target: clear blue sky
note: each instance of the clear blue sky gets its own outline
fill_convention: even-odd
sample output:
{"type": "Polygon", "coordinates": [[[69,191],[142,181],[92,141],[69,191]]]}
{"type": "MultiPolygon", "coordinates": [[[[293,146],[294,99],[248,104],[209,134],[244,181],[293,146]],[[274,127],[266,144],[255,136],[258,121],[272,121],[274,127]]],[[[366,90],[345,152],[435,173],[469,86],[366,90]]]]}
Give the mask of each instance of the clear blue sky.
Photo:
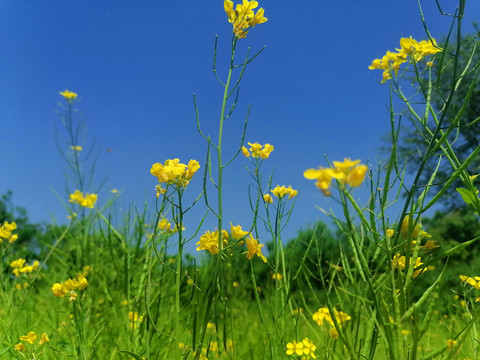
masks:
{"type": "MultiPolygon", "coordinates": [[[[57,102],[62,100],[57,91],[68,89],[77,92],[81,98],[78,105],[88,126],[89,139],[95,137],[101,153],[97,167],[98,179],[109,175],[99,201],[110,196],[109,189],[116,188],[123,190],[117,205],[124,210],[130,203],[142,206],[145,201],[153,202],[156,180],[149,172],[151,164],[178,157],[186,163],[191,158],[198,159],[203,167],[206,147],[196,130],[192,94],[196,92],[202,123],[206,132],[216,137],[222,91],[211,70],[214,40],[218,34],[218,68],[223,78],[226,74],[231,32],[221,1],[146,1],[0,0],[0,158],[1,162],[0,193],[14,190],[14,204],[26,207],[32,221],[65,221],[66,212],[50,189],[64,196],[64,164],[56,148],[53,123],[59,124],[57,102]]],[[[426,39],[420,19],[417,2],[412,0],[400,3],[389,1],[303,1],[264,0],[259,2],[269,20],[255,28],[246,38],[239,41],[237,54],[243,58],[247,46],[255,51],[266,45],[265,51],[247,68],[236,113],[226,124],[225,154],[234,153],[247,105],[253,104],[246,141],[274,144],[275,150],[263,166],[266,174],[276,166],[274,184],[290,185],[300,191],[286,237],[292,236],[303,225],[326,219],[314,206],[328,208],[330,204],[302,174],[305,169],[325,164],[324,153],[333,161],[350,157],[374,164],[380,156],[381,136],[389,130],[387,106],[388,88],[380,85],[381,72],[367,70],[371,60],[398,46],[399,38],[411,36],[419,40],[426,39]]],[[[226,172],[226,222],[246,224],[250,218],[246,197],[248,178],[243,167],[247,160],[239,158],[226,172]]],[[[450,18],[439,15],[434,1],[423,1],[425,17],[433,36],[439,39],[448,32],[450,18]]],[[[467,1],[465,28],[480,14],[480,1],[467,1]]],[[[202,203],[185,221],[196,224],[204,208],[202,203]]],[[[200,191],[201,176],[192,181],[192,196],[200,191]]],[[[443,1],[446,12],[454,12],[453,1],[443,1]]],[[[367,200],[367,191],[359,189],[357,194],[367,200]]]]}

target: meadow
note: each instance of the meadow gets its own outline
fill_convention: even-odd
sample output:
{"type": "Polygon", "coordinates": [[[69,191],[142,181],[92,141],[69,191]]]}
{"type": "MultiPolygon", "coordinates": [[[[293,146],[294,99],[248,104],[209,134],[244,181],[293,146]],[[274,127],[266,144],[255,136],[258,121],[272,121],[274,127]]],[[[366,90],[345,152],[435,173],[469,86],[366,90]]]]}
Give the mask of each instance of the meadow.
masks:
{"type": "Polygon", "coordinates": [[[28,243],[26,225],[13,218],[0,219],[0,359],[183,359],[187,360],[228,359],[367,359],[410,360],[423,359],[479,359],[480,270],[468,254],[476,254],[478,231],[462,242],[441,242],[441,227],[430,226],[424,215],[454,189],[476,225],[480,211],[480,200],[475,183],[477,174],[468,171],[478,158],[480,146],[460,156],[456,145],[460,127],[473,127],[480,119],[477,114],[464,124],[463,120],[471,99],[478,90],[479,61],[475,61],[479,36],[462,36],[461,28],[465,2],[461,0],[443,42],[437,42],[425,23],[424,39],[402,38],[383,54],[372,54],[371,74],[381,73],[384,90],[390,94],[390,141],[384,164],[372,164],[357,158],[315,159],[303,175],[318,191],[318,196],[332,198],[340,211],[324,211],[336,228],[319,223],[300,232],[295,239],[284,239],[283,233],[291,217],[299,190],[278,181],[261,168],[275,151],[275,145],[248,138],[249,108],[237,143],[223,142],[225,129],[237,106],[242,78],[264,49],[238,54],[237,45],[255,35],[254,28],[268,26],[266,11],[255,1],[244,0],[238,4],[224,0],[225,18],[233,27],[230,50],[215,46],[213,72],[223,93],[218,121],[218,133],[213,136],[204,131],[195,100],[197,135],[204,140],[205,150],[188,159],[160,159],[145,171],[152,175],[151,199],[155,199],[154,207],[131,208],[127,217],[117,218],[115,208],[120,192],[114,188],[92,193],[96,161],[85,145],[85,134],[77,119],[79,95],[72,89],[58,91],[61,102],[57,144],[68,171],[68,194],[58,196],[70,216],[68,224],[51,224],[28,243]],[[250,183],[244,185],[252,220],[247,224],[236,224],[224,216],[224,169],[249,173],[250,183]],[[424,147],[414,177],[407,176],[406,160],[399,156],[399,141],[404,131],[400,123],[406,119],[424,147]],[[195,224],[183,220],[193,207],[204,209],[195,224]],[[355,193],[362,187],[369,189],[369,197],[360,202],[355,193]],[[200,194],[189,194],[191,182],[203,183],[200,194]],[[227,64],[217,64],[217,52],[229,52],[227,64]],[[185,251],[187,243],[196,245],[195,254],[185,251]],[[450,170],[446,178],[439,175],[446,164],[450,170]],[[215,227],[204,229],[208,219],[214,219],[215,227]],[[237,165],[240,159],[248,164],[245,169],[237,165]],[[224,79],[217,68],[228,69],[224,79]],[[392,216],[390,208],[401,209],[392,216]]]}

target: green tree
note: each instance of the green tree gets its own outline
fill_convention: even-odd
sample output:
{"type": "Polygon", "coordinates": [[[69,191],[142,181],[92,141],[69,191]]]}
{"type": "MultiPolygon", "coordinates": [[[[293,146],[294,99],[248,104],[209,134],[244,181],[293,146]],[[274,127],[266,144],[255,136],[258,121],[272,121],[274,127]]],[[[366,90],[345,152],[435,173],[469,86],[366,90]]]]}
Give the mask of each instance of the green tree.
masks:
{"type": "Polygon", "coordinates": [[[6,221],[10,222],[13,221],[17,224],[17,230],[14,232],[19,235],[16,244],[20,244],[26,247],[37,245],[37,241],[42,231],[42,226],[38,224],[33,224],[29,222],[26,209],[22,207],[13,205],[12,199],[13,193],[12,191],[8,191],[0,197],[0,223],[2,224],[6,221]]]}

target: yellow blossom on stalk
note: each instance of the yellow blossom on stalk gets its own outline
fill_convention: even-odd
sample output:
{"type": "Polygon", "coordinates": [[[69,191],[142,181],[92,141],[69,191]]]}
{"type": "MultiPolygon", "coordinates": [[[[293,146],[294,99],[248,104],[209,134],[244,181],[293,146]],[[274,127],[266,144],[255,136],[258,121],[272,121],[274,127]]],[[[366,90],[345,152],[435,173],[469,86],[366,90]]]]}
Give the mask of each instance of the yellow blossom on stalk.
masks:
{"type": "MultiPolygon", "coordinates": [[[[316,321],[319,326],[323,326],[324,321],[325,321],[332,326],[335,326],[331,315],[330,312],[327,307],[322,307],[315,313],[314,313],[312,317],[314,321],[316,321]]],[[[334,307],[334,315],[337,322],[341,327],[345,321],[351,320],[351,317],[347,314],[341,311],[337,311],[334,307]]]]}
{"type": "MultiPolygon", "coordinates": [[[[396,253],[393,258],[392,261],[392,266],[397,269],[401,270],[405,269],[406,265],[406,261],[405,256],[400,256],[400,254],[396,253]]],[[[415,263],[414,267],[413,278],[417,277],[424,272],[425,272],[429,269],[428,268],[423,266],[424,265],[421,261],[421,257],[417,257],[415,263]]],[[[412,260],[412,258],[411,257],[410,260],[410,264],[412,260]]]]}
{"type": "Polygon", "coordinates": [[[264,17],[264,9],[260,8],[255,15],[253,8],[254,9],[258,7],[258,1],[253,1],[243,0],[242,4],[239,4],[238,3],[234,11],[234,3],[229,0],[224,0],[224,8],[226,13],[228,17],[229,22],[233,24],[233,32],[237,38],[245,38],[248,33],[248,30],[259,24],[266,22],[268,19],[264,17]]]}
{"type": "Polygon", "coordinates": [[[459,277],[461,281],[466,283],[472,286],[474,289],[479,290],[480,290],[480,276],[470,277],[464,275],[460,275],[459,277]]]}
{"type": "Polygon", "coordinates": [[[24,344],[23,343],[19,343],[14,346],[14,350],[21,351],[25,351],[27,350],[24,344]]]}
{"type": "Polygon", "coordinates": [[[53,284],[51,289],[53,294],[58,297],[65,297],[65,295],[69,294],[71,302],[76,299],[76,291],[83,290],[88,286],[88,282],[86,278],[83,274],[78,274],[76,279],[69,279],[62,283],[57,283],[53,284]]]}
{"type": "Polygon", "coordinates": [[[231,227],[231,234],[233,239],[235,240],[239,240],[245,237],[249,232],[242,230],[242,228],[240,225],[234,226],[230,223],[231,227]]]}
{"type": "Polygon", "coordinates": [[[26,260],[22,258],[21,258],[11,262],[9,266],[13,268],[12,272],[14,275],[18,277],[24,274],[30,273],[38,270],[40,264],[39,261],[34,261],[31,265],[25,264],[26,260]]]}
{"type": "Polygon", "coordinates": [[[247,259],[251,260],[252,259],[254,255],[256,255],[261,258],[266,264],[267,260],[266,257],[262,254],[261,249],[264,245],[259,243],[257,239],[254,239],[251,233],[248,235],[250,236],[246,238],[246,243],[248,250],[247,255],[247,259]]]}
{"type": "Polygon", "coordinates": [[[359,164],[360,160],[352,160],[349,158],[345,158],[343,162],[335,161],[333,163],[334,167],[328,168],[319,167],[318,169],[309,169],[305,170],[304,175],[305,178],[311,180],[317,180],[315,185],[323,192],[325,196],[331,196],[330,189],[332,180],[335,179],[352,187],[358,187],[363,183],[368,167],[362,164],[359,164]]]}
{"type": "MultiPolygon", "coordinates": [[[[186,187],[189,183],[193,176],[200,167],[199,162],[195,160],[190,160],[188,165],[179,162],[179,159],[167,159],[164,164],[157,163],[153,164],[150,171],[153,176],[156,176],[160,184],[166,183],[167,184],[176,186],[178,188],[182,187],[186,187]]],[[[160,193],[164,194],[166,190],[161,187],[162,186],[157,185],[157,198],[160,193]]]]}
{"type": "Polygon", "coordinates": [[[267,203],[273,203],[273,199],[270,194],[265,194],[263,197],[264,201],[267,203]]]}
{"type": "Polygon", "coordinates": [[[316,359],[316,356],[314,352],[316,350],[316,346],[307,338],[305,338],[300,342],[293,341],[286,344],[286,354],[290,356],[291,355],[295,355],[302,356],[302,359],[316,359]]]}
{"type": "Polygon", "coordinates": [[[82,151],[83,149],[83,147],[81,146],[71,146],[71,149],[75,151],[82,151]]]}
{"type": "Polygon", "coordinates": [[[12,234],[13,231],[17,229],[17,224],[13,221],[9,223],[9,222],[5,221],[1,227],[0,225],[0,243],[2,243],[4,239],[11,243],[15,242],[18,238],[18,234],[12,234]]]}
{"type": "Polygon", "coordinates": [[[20,336],[20,340],[23,341],[25,341],[31,344],[33,344],[37,337],[37,334],[34,332],[28,332],[28,334],[26,335],[20,336]]]}
{"type": "Polygon", "coordinates": [[[427,240],[427,242],[422,246],[420,246],[420,249],[425,252],[427,252],[439,247],[441,246],[437,245],[436,246],[436,241],[432,240],[427,240]]]}
{"type": "Polygon", "coordinates": [[[76,99],[78,95],[75,93],[68,90],[63,91],[65,92],[59,92],[59,94],[63,96],[66,100],[71,101],[75,100],[76,99]]]}
{"type": "Polygon", "coordinates": [[[249,151],[246,147],[242,146],[242,152],[244,156],[249,157],[250,155],[255,158],[268,159],[270,155],[270,153],[274,150],[274,146],[269,144],[262,145],[257,142],[253,143],[248,142],[248,145],[250,145],[249,151]]]}
{"type": "Polygon", "coordinates": [[[45,343],[49,342],[50,340],[47,334],[42,332],[41,337],[39,341],[39,345],[43,345],[45,343]]]}
{"type": "Polygon", "coordinates": [[[128,314],[129,325],[132,330],[134,330],[137,328],[138,324],[142,322],[143,320],[143,316],[139,316],[138,312],[136,312],[130,311],[128,314]]]}
{"type": "Polygon", "coordinates": [[[278,273],[273,273],[272,275],[272,279],[275,280],[281,280],[283,278],[282,274],[278,273]]]}
{"type": "Polygon", "coordinates": [[[386,232],[386,237],[389,238],[393,237],[393,236],[395,232],[393,229],[387,229],[386,232]]]}
{"type": "Polygon", "coordinates": [[[451,350],[457,343],[458,342],[452,339],[448,339],[446,343],[447,345],[447,350],[451,350]]]}
{"type": "Polygon", "coordinates": [[[289,185],[287,189],[285,186],[280,186],[278,185],[272,190],[271,191],[276,197],[280,199],[287,195],[288,195],[288,199],[290,199],[294,197],[298,194],[298,191],[291,188],[293,187],[290,186],[289,185]]]}
{"type": "Polygon", "coordinates": [[[407,214],[404,218],[401,225],[400,234],[406,237],[410,230],[411,232],[411,237],[413,238],[417,238],[420,230],[420,226],[419,222],[415,222],[415,226],[410,226],[410,216],[407,214]]]}
{"type": "MultiPolygon", "coordinates": [[[[442,49],[438,48],[435,40],[429,41],[423,40],[425,41],[418,42],[410,37],[411,38],[401,38],[400,43],[401,49],[395,49],[399,52],[393,52],[387,51],[385,55],[380,59],[373,60],[371,65],[368,68],[372,70],[378,69],[383,70],[382,83],[383,83],[392,78],[392,69],[396,76],[401,65],[411,60],[417,62],[421,60],[425,57],[442,51],[442,49]]],[[[427,66],[432,66],[428,63],[434,64],[428,61],[427,66]]]]}
{"type": "Polygon", "coordinates": [[[83,207],[89,208],[93,208],[97,200],[98,196],[97,194],[90,194],[86,193],[84,197],[83,193],[78,190],[74,190],[76,191],[72,194],[70,194],[70,199],[68,200],[72,203],[76,203],[83,207]]]}
{"type": "MultiPolygon", "coordinates": [[[[168,222],[168,220],[164,218],[165,219],[160,220],[158,224],[158,228],[168,234],[177,232],[179,228],[178,227],[177,225],[173,226],[172,224],[168,222]]],[[[182,226],[182,230],[185,230],[184,226],[183,228],[182,226]]]]}
{"type": "MultiPolygon", "coordinates": [[[[210,254],[213,255],[217,254],[219,252],[218,245],[218,235],[219,237],[218,230],[212,233],[207,230],[204,235],[200,236],[200,241],[195,244],[199,246],[195,249],[198,251],[205,250],[209,251],[210,254]]],[[[229,236],[225,230],[222,230],[222,236],[224,244],[228,244],[228,240],[229,236]]]]}

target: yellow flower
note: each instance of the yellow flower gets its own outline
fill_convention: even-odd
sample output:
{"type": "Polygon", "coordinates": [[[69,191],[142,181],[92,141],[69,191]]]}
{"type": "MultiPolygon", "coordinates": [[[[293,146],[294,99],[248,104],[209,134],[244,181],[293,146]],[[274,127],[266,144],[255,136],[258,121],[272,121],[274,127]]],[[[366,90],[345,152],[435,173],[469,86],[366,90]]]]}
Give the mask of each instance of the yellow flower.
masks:
{"type": "Polygon", "coordinates": [[[232,286],[236,288],[237,287],[239,286],[239,283],[235,281],[232,283],[232,286]]]}
{"type": "Polygon", "coordinates": [[[263,197],[264,201],[267,203],[273,203],[273,199],[270,194],[265,194],[263,197]]]}
{"type": "Polygon", "coordinates": [[[132,330],[134,330],[137,328],[138,324],[142,322],[143,320],[143,316],[139,316],[138,312],[136,312],[130,311],[128,314],[129,325],[132,330]]]}
{"type": "Polygon", "coordinates": [[[19,343],[14,346],[14,350],[21,351],[25,351],[27,350],[24,344],[23,343],[19,343]]]}
{"type": "MultiPolygon", "coordinates": [[[[150,171],[153,176],[156,176],[160,184],[164,183],[173,185],[178,188],[182,187],[186,187],[189,183],[193,176],[200,167],[198,161],[194,160],[189,161],[188,165],[179,162],[179,159],[172,159],[174,160],[167,159],[164,164],[157,163],[153,164],[150,171]]],[[[167,191],[158,185],[156,186],[157,192],[157,197],[161,194],[163,194],[167,191]]]]}
{"type": "Polygon", "coordinates": [[[395,233],[393,229],[388,229],[387,228],[386,233],[387,238],[389,238],[393,237],[394,233],[395,233]]]}
{"type": "Polygon", "coordinates": [[[31,344],[33,344],[37,337],[37,334],[34,332],[28,332],[28,334],[26,335],[20,336],[20,340],[25,341],[31,344]]]}
{"type": "Polygon", "coordinates": [[[278,273],[273,273],[272,275],[272,279],[277,280],[281,280],[283,278],[282,274],[278,273]]]}
{"type": "Polygon", "coordinates": [[[447,345],[447,350],[451,350],[457,343],[458,342],[452,339],[448,339],[446,343],[447,345]]]}
{"type": "Polygon", "coordinates": [[[248,235],[250,236],[246,238],[246,243],[248,250],[247,255],[247,259],[251,260],[252,259],[254,255],[256,255],[261,258],[266,264],[267,260],[266,257],[262,254],[261,249],[264,245],[259,243],[257,239],[254,239],[251,233],[248,235]]]}
{"type": "Polygon", "coordinates": [[[413,238],[417,238],[420,230],[420,226],[419,222],[415,222],[415,226],[410,226],[410,215],[407,214],[403,219],[400,231],[401,235],[406,236],[411,230],[411,237],[413,238]]]}
{"type": "Polygon", "coordinates": [[[248,33],[248,30],[259,24],[266,22],[268,19],[264,17],[264,12],[263,7],[259,9],[255,15],[254,10],[258,5],[258,1],[253,1],[243,0],[243,4],[237,4],[236,9],[233,9],[234,3],[229,0],[224,0],[224,8],[228,18],[228,21],[233,24],[233,32],[237,38],[245,38],[248,33]]]}
{"type": "Polygon", "coordinates": [[[70,194],[70,199],[68,200],[72,203],[76,203],[83,207],[89,208],[93,208],[97,200],[98,196],[97,194],[90,194],[86,193],[84,197],[83,193],[78,190],[74,190],[76,191],[72,194],[70,194]]]}
{"type": "Polygon", "coordinates": [[[71,149],[75,151],[81,151],[83,150],[82,146],[71,146],[71,149]]]}
{"type": "Polygon", "coordinates": [[[436,245],[436,241],[430,240],[428,240],[425,244],[425,245],[419,247],[425,252],[427,252],[436,248],[441,247],[438,245],[436,245]]]}
{"type": "Polygon", "coordinates": [[[298,194],[298,191],[291,188],[293,187],[289,186],[288,187],[287,189],[285,186],[276,186],[271,192],[277,197],[280,199],[287,195],[289,195],[288,198],[290,199],[294,197],[298,194]]]}
{"type": "Polygon", "coordinates": [[[334,339],[338,339],[339,335],[339,334],[336,328],[334,327],[332,327],[329,332],[330,337],[334,339]]]}
{"type": "Polygon", "coordinates": [[[12,233],[17,227],[16,223],[13,221],[10,223],[6,221],[5,221],[1,227],[0,225],[0,243],[2,243],[3,239],[8,240],[9,244],[14,242],[18,239],[18,235],[16,234],[12,234],[12,233]]]}
{"type": "Polygon", "coordinates": [[[40,340],[39,341],[39,345],[43,345],[43,344],[48,342],[50,341],[48,335],[46,333],[42,333],[41,336],[40,340]]]}
{"type": "Polygon", "coordinates": [[[241,226],[240,225],[234,226],[230,223],[231,227],[231,234],[233,239],[235,240],[239,240],[245,237],[248,233],[247,231],[243,231],[241,226]]]}
{"type": "Polygon", "coordinates": [[[113,189],[112,188],[111,193],[115,194],[119,192],[119,190],[117,189],[113,189]]]}
{"type": "Polygon", "coordinates": [[[298,343],[295,341],[293,341],[286,344],[286,354],[290,356],[291,355],[299,355],[299,356],[303,355],[303,346],[304,346],[302,342],[298,343]]]}
{"type": "Polygon", "coordinates": [[[300,342],[293,341],[286,344],[286,354],[290,356],[291,355],[295,355],[302,356],[302,359],[316,359],[316,355],[314,353],[316,346],[307,338],[305,338],[300,342]]]}
{"type": "Polygon", "coordinates": [[[262,145],[257,142],[253,143],[248,142],[248,145],[250,145],[250,149],[248,151],[246,147],[242,147],[242,152],[244,156],[249,157],[250,155],[255,158],[268,159],[270,155],[270,154],[274,149],[273,145],[268,144],[262,145]]]}
{"type": "Polygon", "coordinates": [[[75,93],[68,90],[63,91],[65,92],[60,92],[58,93],[64,97],[64,98],[70,102],[76,99],[78,95],[75,93]]]}
{"type": "MultiPolygon", "coordinates": [[[[207,230],[204,235],[200,236],[200,241],[195,244],[199,246],[195,249],[198,251],[205,250],[209,251],[210,254],[213,255],[217,254],[219,252],[218,245],[218,235],[219,237],[218,230],[212,233],[207,230]]],[[[222,230],[222,236],[224,244],[228,242],[229,234],[224,230],[222,230]]]]}
{"type": "Polygon", "coordinates": [[[313,180],[317,180],[315,185],[323,192],[325,196],[331,196],[330,189],[332,180],[335,179],[344,184],[347,184],[352,187],[359,187],[364,180],[365,175],[368,170],[367,165],[359,164],[360,160],[352,160],[349,158],[345,158],[343,162],[335,161],[333,162],[334,166],[333,168],[324,168],[320,167],[317,169],[306,169],[303,175],[306,179],[313,180]]]}

